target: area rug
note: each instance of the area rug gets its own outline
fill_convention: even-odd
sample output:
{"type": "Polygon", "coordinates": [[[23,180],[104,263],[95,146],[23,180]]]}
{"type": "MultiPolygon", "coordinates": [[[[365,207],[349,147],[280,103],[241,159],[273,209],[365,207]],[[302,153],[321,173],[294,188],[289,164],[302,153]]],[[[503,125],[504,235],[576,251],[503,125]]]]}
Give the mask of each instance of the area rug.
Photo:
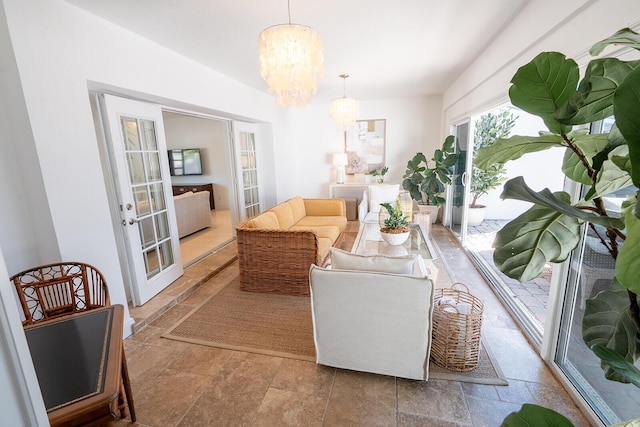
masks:
{"type": "MultiPolygon", "coordinates": [[[[180,320],[162,336],[166,338],[215,347],[309,361],[315,361],[315,352],[310,304],[309,298],[293,296],[276,295],[241,291],[237,276],[226,286],[180,320]]],[[[475,370],[464,373],[458,373],[441,368],[430,362],[430,378],[485,384],[508,385],[488,348],[483,342],[479,365],[475,370]]]]}

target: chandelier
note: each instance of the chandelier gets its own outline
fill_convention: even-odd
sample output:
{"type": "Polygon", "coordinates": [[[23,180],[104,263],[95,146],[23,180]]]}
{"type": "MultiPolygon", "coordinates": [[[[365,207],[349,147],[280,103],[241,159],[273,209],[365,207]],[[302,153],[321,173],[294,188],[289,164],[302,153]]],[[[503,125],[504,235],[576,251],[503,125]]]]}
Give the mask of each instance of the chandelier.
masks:
{"type": "Polygon", "coordinates": [[[309,27],[291,23],[290,6],[288,1],[289,20],[287,24],[275,25],[264,30],[259,34],[260,72],[261,76],[269,84],[269,92],[275,95],[279,104],[285,107],[290,105],[303,106],[309,104],[312,95],[317,93],[317,82],[323,71],[323,48],[320,36],[318,32],[309,27]]]}
{"type": "Polygon", "coordinates": [[[343,97],[341,98],[332,100],[330,104],[330,114],[332,119],[338,128],[345,130],[352,126],[358,118],[359,112],[359,100],[352,98],[347,98],[345,94],[346,90],[346,80],[349,76],[345,74],[339,75],[343,80],[343,97]]]}

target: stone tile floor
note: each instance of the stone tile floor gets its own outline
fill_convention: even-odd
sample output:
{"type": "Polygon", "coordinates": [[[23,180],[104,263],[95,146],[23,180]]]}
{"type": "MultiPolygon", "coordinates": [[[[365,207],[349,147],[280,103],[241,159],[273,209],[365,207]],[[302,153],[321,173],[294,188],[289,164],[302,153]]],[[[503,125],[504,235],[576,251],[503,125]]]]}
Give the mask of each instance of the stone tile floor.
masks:
{"type": "MultiPolygon", "coordinates": [[[[548,406],[566,415],[577,427],[590,425],[520,331],[449,231],[440,226],[433,226],[432,236],[441,251],[440,266],[447,269],[453,281],[463,281],[485,304],[483,335],[509,381],[509,386],[480,385],[444,380],[416,381],[325,367],[309,362],[227,350],[164,339],[159,336],[207,297],[228,283],[237,272],[237,262],[223,268],[229,261],[216,252],[216,262],[206,259],[186,269],[186,280],[167,292],[177,295],[175,302],[162,302],[161,315],[132,308],[132,316],[145,325],[124,341],[138,418],[135,426],[372,426],[498,426],[505,416],[527,402],[548,406]]],[[[132,425],[124,418],[117,423],[118,427],[132,425]]],[[[229,256],[231,251],[225,247],[222,252],[229,256]]]]}

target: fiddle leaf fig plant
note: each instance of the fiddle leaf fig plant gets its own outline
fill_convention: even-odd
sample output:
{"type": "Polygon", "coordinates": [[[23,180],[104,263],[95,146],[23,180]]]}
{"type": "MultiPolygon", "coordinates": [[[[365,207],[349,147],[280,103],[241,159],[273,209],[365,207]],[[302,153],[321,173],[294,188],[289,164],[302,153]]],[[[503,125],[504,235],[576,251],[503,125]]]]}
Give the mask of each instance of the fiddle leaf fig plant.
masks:
{"type": "MultiPolygon", "coordinates": [[[[480,148],[493,145],[499,138],[503,138],[508,136],[512,128],[515,126],[516,118],[512,112],[508,110],[504,110],[496,113],[488,113],[483,115],[475,122],[473,156],[475,157],[480,148]]],[[[479,198],[497,187],[506,180],[506,170],[503,163],[493,163],[484,170],[473,165],[470,183],[470,190],[472,198],[470,208],[485,207],[477,202],[479,198]]]]}
{"type": "Polygon", "coordinates": [[[445,185],[451,183],[451,177],[453,173],[453,167],[456,163],[458,156],[455,152],[454,142],[456,137],[449,135],[445,140],[441,148],[435,150],[432,158],[428,161],[425,155],[421,152],[416,153],[412,159],[408,161],[406,171],[403,177],[402,188],[408,191],[412,199],[425,204],[439,206],[445,203],[445,198],[441,196],[445,189],[445,185]]]}
{"type": "MultiPolygon", "coordinates": [[[[525,282],[540,275],[546,263],[564,262],[580,242],[583,227],[588,227],[615,260],[615,277],[609,289],[587,300],[583,321],[583,340],[599,358],[606,378],[640,386],[640,375],[635,366],[640,358],[640,309],[638,303],[640,287],[640,207],[636,201],[640,182],[640,61],[623,61],[616,58],[595,58],[590,61],[582,78],[577,63],[559,52],[543,52],[518,70],[512,79],[509,95],[513,105],[542,118],[548,130],[538,136],[514,136],[500,139],[490,146],[480,148],[474,161],[476,166],[483,169],[553,147],[565,148],[562,170],[567,178],[587,186],[588,190],[583,198],[573,199],[567,192],[536,191],[528,187],[522,177],[513,178],[505,184],[501,198],[527,201],[534,204],[530,209],[506,225],[495,237],[494,264],[509,277],[525,282]],[[620,218],[605,210],[604,196],[630,186],[636,187],[623,203],[620,218]],[[616,120],[608,134],[590,134],[583,128],[592,122],[607,119],[613,115],[616,120]]],[[[599,55],[605,47],[614,43],[640,51],[640,35],[626,27],[595,45],[589,53],[599,55]]]]}

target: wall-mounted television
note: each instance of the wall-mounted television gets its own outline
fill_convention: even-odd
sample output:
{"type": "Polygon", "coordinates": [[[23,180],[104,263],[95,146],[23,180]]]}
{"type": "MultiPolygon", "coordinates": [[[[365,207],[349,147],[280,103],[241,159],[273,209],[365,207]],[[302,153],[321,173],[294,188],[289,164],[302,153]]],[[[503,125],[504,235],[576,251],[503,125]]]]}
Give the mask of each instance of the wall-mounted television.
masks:
{"type": "Polygon", "coordinates": [[[168,150],[169,163],[170,167],[170,172],[172,176],[197,175],[202,175],[202,167],[200,149],[196,148],[189,149],[174,149],[168,150]]]}

